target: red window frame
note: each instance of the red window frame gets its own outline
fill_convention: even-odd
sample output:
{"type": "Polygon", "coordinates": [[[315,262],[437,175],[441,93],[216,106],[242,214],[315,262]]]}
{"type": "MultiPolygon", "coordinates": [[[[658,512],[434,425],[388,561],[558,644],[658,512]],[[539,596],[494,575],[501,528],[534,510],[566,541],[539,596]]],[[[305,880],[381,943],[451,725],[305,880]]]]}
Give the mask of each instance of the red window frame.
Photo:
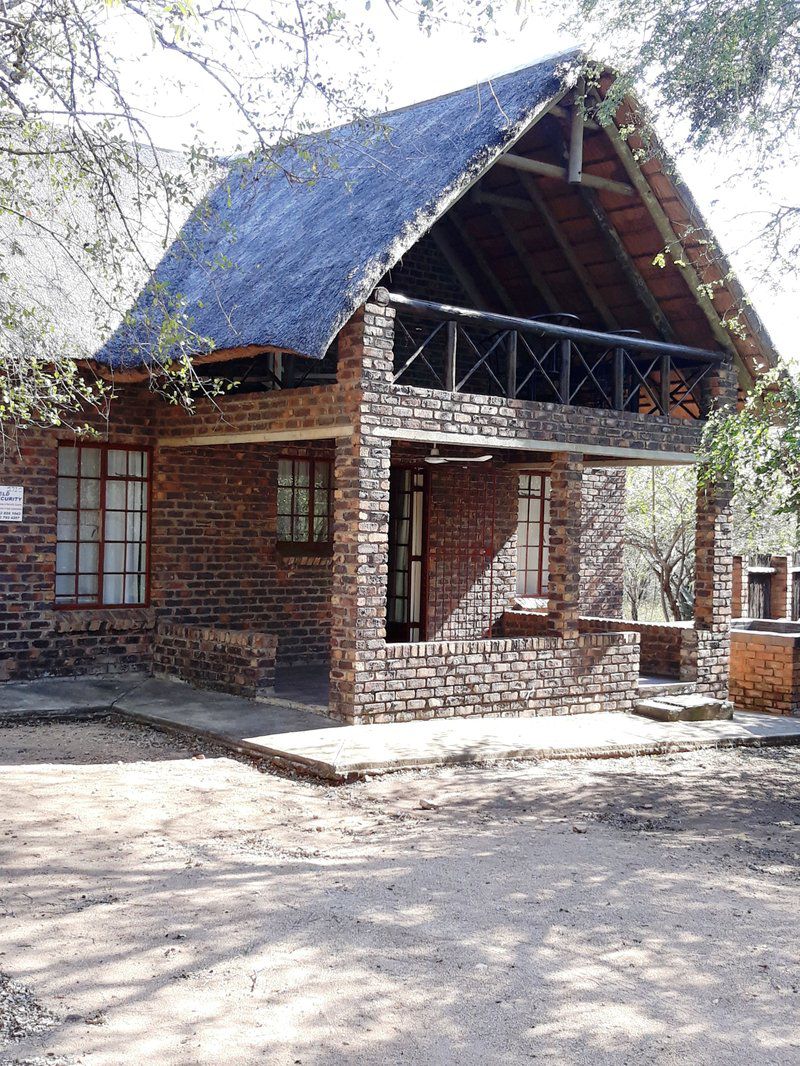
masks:
{"type": "Polygon", "coordinates": [[[520,474],[518,486],[518,496],[520,511],[518,519],[517,562],[518,581],[522,577],[523,590],[517,589],[517,595],[533,597],[547,597],[547,583],[544,576],[545,570],[545,555],[549,548],[549,474],[536,471],[524,471],[520,474]],[[532,517],[532,504],[536,501],[540,502],[538,517],[532,517]],[[520,533],[523,527],[530,531],[535,530],[535,535],[521,538],[520,533]],[[529,575],[533,575],[535,588],[532,590],[527,588],[529,575]],[[523,479],[526,484],[523,488],[523,479]]]}
{"type": "Polygon", "coordinates": [[[59,458],[62,448],[77,451],[76,475],[62,474],[57,464],[57,489],[63,481],[74,480],[76,484],[75,507],[62,506],[56,500],[56,515],[74,513],[76,517],[74,538],[60,536],[56,522],[56,567],[54,577],[54,605],[58,610],[109,609],[134,609],[150,607],[153,449],[146,445],[121,443],[65,440],[58,442],[57,450],[59,458]],[[97,477],[84,475],[84,481],[99,481],[98,508],[81,507],[81,488],[83,451],[99,451],[99,471],[97,477]],[[130,513],[142,515],[144,557],[143,570],[128,570],[128,546],[137,542],[129,538],[127,517],[130,513]],[[146,456],[146,475],[131,475],[126,471],[125,475],[108,473],[108,459],[111,452],[138,453],[146,456]],[[98,541],[82,540],[80,536],[80,518],[82,509],[98,511],[98,541]],[[124,602],[126,577],[143,573],[144,587],[142,600],[134,602],[124,602]],[[112,540],[107,534],[106,516],[108,511],[125,515],[123,538],[112,540]],[[58,547],[69,544],[76,546],[74,570],[58,571],[58,547]],[[110,544],[121,545],[123,569],[105,573],[106,549],[110,544]],[[81,544],[98,544],[96,568],[82,570],[80,563],[81,544]],[[105,600],[104,577],[122,577],[122,600],[105,600]],[[108,507],[109,484],[126,485],[124,508],[108,507]],[[128,507],[128,486],[132,483],[144,485],[143,506],[128,507]],[[79,577],[96,574],[97,590],[95,594],[79,592],[79,577]],[[63,600],[58,590],[58,579],[74,578],[72,597],[63,600]]]}
{"type": "Polygon", "coordinates": [[[332,544],[333,534],[333,460],[294,454],[286,454],[279,457],[276,481],[276,514],[277,542],[279,546],[288,547],[299,545],[319,551],[332,544]],[[325,467],[327,471],[326,485],[323,490],[327,496],[327,510],[324,515],[316,513],[317,495],[322,487],[316,484],[316,474],[319,467],[325,467]],[[315,518],[326,517],[328,535],[318,538],[314,537],[315,518]],[[280,475],[281,463],[292,463],[291,483],[282,485],[280,475]],[[298,484],[297,468],[300,463],[308,465],[308,485],[298,484]],[[307,534],[305,538],[293,535],[298,519],[305,519],[307,534]],[[289,489],[290,501],[288,510],[281,510],[280,489],[289,489]],[[290,537],[280,536],[281,518],[289,518],[290,537]],[[302,491],[307,491],[307,502],[299,502],[302,491]]]}

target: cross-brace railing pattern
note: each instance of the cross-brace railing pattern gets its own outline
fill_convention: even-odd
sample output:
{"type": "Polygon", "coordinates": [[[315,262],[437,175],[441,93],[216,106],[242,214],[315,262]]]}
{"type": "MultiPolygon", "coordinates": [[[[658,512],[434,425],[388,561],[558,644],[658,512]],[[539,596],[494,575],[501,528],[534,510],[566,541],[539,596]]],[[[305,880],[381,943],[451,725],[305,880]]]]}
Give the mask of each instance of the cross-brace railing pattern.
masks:
{"type": "Polygon", "coordinates": [[[633,412],[700,418],[705,414],[703,382],[726,357],[724,353],[647,340],[635,334],[608,334],[555,323],[475,311],[389,294],[390,301],[398,310],[395,334],[396,370],[393,381],[445,390],[633,412]]]}

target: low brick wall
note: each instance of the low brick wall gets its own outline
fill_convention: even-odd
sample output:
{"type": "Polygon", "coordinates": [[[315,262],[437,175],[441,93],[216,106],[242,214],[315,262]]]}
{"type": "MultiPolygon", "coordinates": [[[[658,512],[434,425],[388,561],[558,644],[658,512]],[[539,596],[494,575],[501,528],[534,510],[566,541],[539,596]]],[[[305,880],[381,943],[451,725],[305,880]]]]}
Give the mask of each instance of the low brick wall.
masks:
{"type": "Polygon", "coordinates": [[[656,675],[677,679],[681,677],[681,651],[685,633],[693,628],[692,622],[654,623],[647,623],[605,618],[585,617],[580,620],[580,630],[587,632],[630,631],[638,633],[640,638],[640,670],[642,674],[656,675]]]}
{"type": "Polygon", "coordinates": [[[383,722],[470,715],[487,716],[524,716],[631,710],[637,698],[638,670],[638,636],[632,633],[589,634],[566,640],[552,636],[386,645],[385,654],[365,667],[365,691],[372,697],[361,720],[365,722],[383,722]]]}
{"type": "Polygon", "coordinates": [[[203,688],[225,691],[249,698],[274,692],[275,664],[278,640],[276,635],[250,631],[160,623],[156,630],[153,654],[153,671],[157,674],[167,674],[203,688]]]}
{"type": "Polygon", "coordinates": [[[787,715],[800,714],[800,634],[734,629],[731,632],[730,657],[730,696],[738,708],[787,715]]]}

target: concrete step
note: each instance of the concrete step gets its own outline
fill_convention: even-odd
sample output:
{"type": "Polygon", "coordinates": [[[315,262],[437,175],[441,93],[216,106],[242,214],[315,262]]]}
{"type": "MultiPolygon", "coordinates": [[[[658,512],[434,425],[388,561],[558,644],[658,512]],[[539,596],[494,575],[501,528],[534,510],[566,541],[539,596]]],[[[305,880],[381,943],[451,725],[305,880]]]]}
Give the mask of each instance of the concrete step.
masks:
{"type": "Polygon", "coordinates": [[[728,720],[733,718],[734,704],[727,700],[718,700],[698,693],[667,695],[642,699],[636,704],[635,711],[637,715],[664,722],[728,720]]]}
{"type": "Polygon", "coordinates": [[[696,692],[696,684],[692,681],[680,681],[672,678],[653,675],[640,675],[638,687],[641,699],[659,698],[663,696],[669,696],[689,694],[696,692]]]}

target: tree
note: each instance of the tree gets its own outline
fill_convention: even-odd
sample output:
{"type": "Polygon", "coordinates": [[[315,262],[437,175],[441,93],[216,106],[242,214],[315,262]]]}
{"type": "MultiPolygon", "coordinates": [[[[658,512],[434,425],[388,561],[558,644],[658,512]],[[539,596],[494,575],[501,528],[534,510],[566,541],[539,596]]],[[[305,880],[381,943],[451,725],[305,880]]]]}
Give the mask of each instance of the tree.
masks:
{"type": "MultiPolygon", "coordinates": [[[[716,150],[729,159],[738,158],[753,187],[795,163],[800,133],[800,6],[793,0],[697,0],[687,5],[684,0],[578,0],[578,19],[570,22],[598,54],[609,57],[621,71],[608,99],[606,115],[612,114],[616,104],[635,82],[645,87],[692,148],[716,150]]],[[[800,246],[800,205],[795,186],[793,195],[765,214],[759,238],[772,250],[766,268],[796,271],[800,246]]]]}
{"type": "MultiPolygon", "coordinates": [[[[158,97],[204,99],[206,112],[224,111],[228,128],[239,132],[234,154],[241,162],[280,166],[288,181],[296,178],[281,149],[298,145],[297,137],[310,128],[360,117],[365,101],[376,96],[361,73],[370,35],[362,20],[325,0],[0,0],[0,339],[0,432],[33,424],[55,425],[81,419],[85,407],[105,404],[111,387],[78,365],[121,318],[211,181],[219,179],[218,146],[196,122],[179,154],[157,148],[163,117],[157,110],[158,97]],[[46,260],[74,276],[77,290],[65,294],[66,314],[74,320],[68,330],[34,285],[36,270],[46,260]],[[140,83],[136,59],[147,52],[147,69],[161,72],[160,92],[140,83]]],[[[152,285],[153,319],[169,356],[153,368],[152,385],[188,404],[201,384],[187,356],[214,339],[197,337],[178,293],[163,293],[152,285]]],[[[445,5],[428,0],[407,0],[405,11],[416,11],[423,28],[449,16],[445,5]]],[[[490,6],[479,0],[465,5],[464,15],[477,26],[487,19],[490,6]]]]}
{"type": "Polygon", "coordinates": [[[693,470],[682,467],[651,467],[643,469],[632,469],[628,475],[625,535],[625,568],[628,605],[635,620],[644,612],[652,616],[658,612],[665,619],[678,621],[691,618],[693,609],[694,567],[695,481],[693,470]]]}

